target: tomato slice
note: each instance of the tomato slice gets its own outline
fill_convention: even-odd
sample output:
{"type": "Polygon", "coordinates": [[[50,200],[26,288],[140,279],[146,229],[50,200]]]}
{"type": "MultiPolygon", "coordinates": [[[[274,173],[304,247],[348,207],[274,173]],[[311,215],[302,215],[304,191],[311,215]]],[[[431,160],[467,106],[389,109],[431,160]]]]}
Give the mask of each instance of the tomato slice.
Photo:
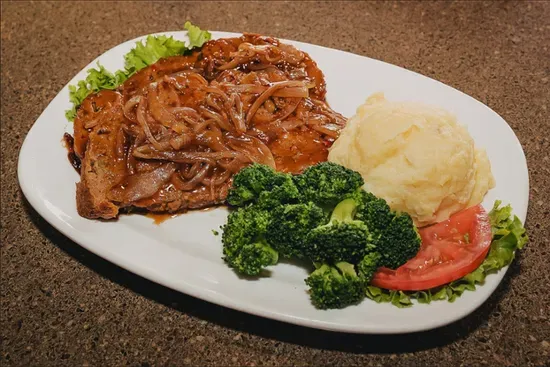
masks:
{"type": "Polygon", "coordinates": [[[375,274],[372,280],[372,285],[382,288],[394,290],[424,290],[440,286],[461,278],[473,271],[483,262],[489,250],[492,238],[490,222],[487,213],[481,206],[477,205],[455,214],[449,219],[439,223],[419,230],[422,240],[422,245],[417,255],[402,266],[395,270],[380,268],[375,274]]]}

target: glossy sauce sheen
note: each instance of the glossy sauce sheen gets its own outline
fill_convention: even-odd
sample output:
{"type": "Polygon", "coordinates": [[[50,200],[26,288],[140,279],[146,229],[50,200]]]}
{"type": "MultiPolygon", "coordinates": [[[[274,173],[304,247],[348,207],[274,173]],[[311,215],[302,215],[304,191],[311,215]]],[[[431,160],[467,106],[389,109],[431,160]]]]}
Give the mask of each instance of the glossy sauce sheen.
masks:
{"type": "MultiPolygon", "coordinates": [[[[214,68],[230,61],[230,54],[235,51],[243,40],[238,38],[211,41],[200,51],[196,51],[188,56],[176,56],[164,59],[140,71],[125,82],[122,89],[125,101],[129,100],[139,90],[163,76],[194,67],[204,70],[206,80],[213,79],[219,75],[219,71],[214,68]]],[[[269,125],[258,124],[254,127],[264,134],[258,137],[267,144],[275,158],[277,169],[284,172],[299,173],[309,166],[327,160],[329,148],[333,141],[310,129],[291,131],[281,131],[274,132],[269,125]]],[[[326,92],[326,87],[322,72],[312,60],[306,55],[306,71],[316,82],[316,86],[313,91],[313,95],[317,98],[324,100],[326,92]]],[[[204,95],[197,91],[193,91],[189,93],[183,93],[179,95],[181,105],[197,108],[203,101],[204,95]]],[[[241,67],[246,70],[246,66],[241,67]]]]}
{"type": "MultiPolygon", "coordinates": [[[[291,120],[306,121],[311,116],[313,122],[328,116],[328,122],[336,132],[344,126],[345,118],[329,109],[325,101],[326,88],[322,72],[307,54],[299,52],[290,46],[280,44],[277,40],[256,35],[245,35],[239,38],[211,41],[189,55],[164,58],[136,73],[115,90],[105,90],[87,97],[79,108],[74,126],[74,150],[76,157],[82,160],[88,155],[89,140],[92,135],[99,136],[94,143],[95,149],[102,151],[91,166],[109,170],[109,182],[118,176],[118,183],[112,192],[119,193],[116,200],[108,193],[106,198],[120,207],[135,206],[156,212],[173,212],[185,209],[203,208],[224,202],[228,187],[201,184],[188,191],[182,188],[179,170],[190,169],[188,165],[179,163],[171,179],[152,195],[129,201],[120,199],[126,187],[135,183],[133,170],[140,172],[149,172],[165,161],[152,159],[136,159],[130,150],[136,135],[132,138],[126,131],[139,128],[139,124],[128,119],[128,115],[119,111],[134,98],[147,98],[150,93],[156,93],[162,101],[163,108],[187,107],[197,111],[208,107],[206,87],[200,83],[193,87],[187,73],[179,79],[182,72],[196,73],[207,83],[226,83],[235,85],[255,85],[268,87],[274,83],[298,80],[309,85],[309,98],[297,97],[270,98],[271,112],[264,102],[247,124],[247,131],[242,137],[235,135],[238,139],[259,139],[271,152],[277,170],[292,173],[300,173],[307,167],[326,160],[335,136],[309,126],[309,122],[290,127],[291,120]],[[255,62],[244,62],[231,68],[224,68],[234,61],[243,43],[258,46],[275,46],[273,50],[291,58],[298,54],[296,61],[292,59],[261,69],[255,69],[255,62]],[[244,81],[251,75],[257,78],[267,78],[265,82],[244,81]],[[186,87],[171,88],[170,81],[186,87]],[[112,138],[100,138],[110,133],[112,138]],[[281,118],[273,120],[278,112],[281,118]],[[296,73],[296,79],[291,74],[296,73]]],[[[153,135],[162,131],[162,111],[156,113],[153,104],[149,101],[146,108],[157,124],[148,122],[153,135]]],[[[258,98],[258,93],[238,93],[244,116],[258,98]]],[[[184,151],[200,152],[206,146],[200,140],[200,135],[196,135],[184,151]]],[[[210,169],[210,177],[222,176],[225,169],[217,165],[210,169]]],[[[223,130],[223,136],[219,139],[231,139],[233,132],[223,130]]],[[[269,56],[275,58],[276,54],[266,56],[262,54],[256,62],[270,64],[260,58],[269,56]]],[[[107,214],[99,216],[105,218],[116,214],[107,214]]],[[[109,193],[109,190],[95,190],[109,193]]],[[[96,181],[102,183],[100,176],[96,181]]]]}
{"type": "Polygon", "coordinates": [[[146,217],[153,219],[154,224],[159,225],[169,219],[174,218],[178,216],[178,214],[168,213],[148,213],[147,212],[146,217]]]}
{"type": "Polygon", "coordinates": [[[81,164],[80,158],[76,155],[74,148],[74,137],[67,133],[66,132],[63,136],[63,143],[66,148],[68,151],[68,157],[69,161],[73,167],[77,172],[80,172],[81,164]]]}

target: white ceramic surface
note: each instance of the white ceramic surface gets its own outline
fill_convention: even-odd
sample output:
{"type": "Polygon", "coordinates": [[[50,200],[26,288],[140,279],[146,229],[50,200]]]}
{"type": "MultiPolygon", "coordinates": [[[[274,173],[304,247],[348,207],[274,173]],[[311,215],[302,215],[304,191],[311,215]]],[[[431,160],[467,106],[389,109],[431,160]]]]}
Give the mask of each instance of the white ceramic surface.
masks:
{"type": "MultiPolygon", "coordinates": [[[[82,218],[77,214],[75,202],[75,183],[80,179],[67,160],[67,152],[61,143],[63,132],[72,132],[72,124],[65,120],[64,111],[70,107],[68,87],[66,85],[44,111],[27,135],[20,153],[18,171],[21,188],[31,205],[52,225],[72,240],[94,253],[126,269],[163,285],[204,300],[249,313],[300,325],[329,330],[363,333],[402,333],[430,329],[450,323],[472,312],[490,296],[505,275],[506,269],[487,277],[487,283],[474,292],[467,292],[454,303],[440,302],[400,309],[388,304],[378,304],[366,299],[359,305],[340,310],[320,311],[311,306],[304,282],[307,270],[287,263],[274,266],[270,277],[252,281],[241,279],[223,263],[220,238],[211,232],[225,222],[226,209],[190,212],[156,226],[150,218],[138,215],[122,216],[118,221],[102,222],[82,218]]],[[[485,198],[484,206],[489,209],[496,198],[511,204],[521,220],[525,220],[528,203],[528,173],[523,150],[513,131],[499,115],[478,101],[446,85],[416,73],[379,61],[349,53],[304,43],[288,41],[312,56],[326,76],[329,103],[337,111],[348,117],[354,114],[355,108],[374,92],[383,91],[388,99],[418,101],[434,104],[452,111],[467,126],[477,145],[487,150],[497,185],[485,198]]],[[[87,69],[99,62],[112,71],[123,68],[123,57],[141,37],[124,43],[104,53],[75,76],[69,84],[85,78],[87,69]]],[[[233,33],[213,32],[213,38],[234,37],[233,33]]],[[[186,39],[186,32],[166,32],[178,39],[186,39]]]]}

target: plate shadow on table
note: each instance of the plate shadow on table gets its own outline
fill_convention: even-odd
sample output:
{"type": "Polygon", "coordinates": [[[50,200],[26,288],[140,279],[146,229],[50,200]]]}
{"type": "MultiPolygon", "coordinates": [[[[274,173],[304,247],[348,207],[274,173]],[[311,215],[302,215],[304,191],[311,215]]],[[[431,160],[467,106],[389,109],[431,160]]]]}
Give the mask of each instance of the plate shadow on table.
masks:
{"type": "Polygon", "coordinates": [[[25,209],[31,221],[53,244],[85,266],[111,281],[158,303],[200,319],[241,332],[248,333],[278,341],[301,345],[319,349],[334,350],[353,353],[407,353],[440,347],[465,338],[476,329],[485,327],[489,315],[498,312],[498,304],[509,288],[510,280],[519,273],[519,261],[514,261],[500,285],[487,301],[470,315],[449,325],[428,331],[396,335],[371,335],[324,331],[285,323],[252,315],[213,304],[184,294],[153,282],[126,270],[90,252],[63,235],[48,223],[23,198],[25,209]]]}

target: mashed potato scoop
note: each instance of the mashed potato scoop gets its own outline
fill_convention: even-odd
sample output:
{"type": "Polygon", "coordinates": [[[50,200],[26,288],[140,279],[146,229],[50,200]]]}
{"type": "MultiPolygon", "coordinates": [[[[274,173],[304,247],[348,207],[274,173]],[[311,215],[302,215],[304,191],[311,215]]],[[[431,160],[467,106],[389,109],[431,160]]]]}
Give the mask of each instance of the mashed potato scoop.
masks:
{"type": "Polygon", "coordinates": [[[392,209],[409,213],[418,227],[446,220],[453,214],[463,209],[480,203],[485,195],[495,184],[486,152],[475,147],[473,140],[466,128],[457,123],[456,118],[445,110],[427,105],[409,102],[393,102],[386,100],[383,94],[378,93],[371,96],[364,104],[360,106],[330,150],[328,160],[360,172],[366,183],[366,189],[385,199],[392,209]]]}

